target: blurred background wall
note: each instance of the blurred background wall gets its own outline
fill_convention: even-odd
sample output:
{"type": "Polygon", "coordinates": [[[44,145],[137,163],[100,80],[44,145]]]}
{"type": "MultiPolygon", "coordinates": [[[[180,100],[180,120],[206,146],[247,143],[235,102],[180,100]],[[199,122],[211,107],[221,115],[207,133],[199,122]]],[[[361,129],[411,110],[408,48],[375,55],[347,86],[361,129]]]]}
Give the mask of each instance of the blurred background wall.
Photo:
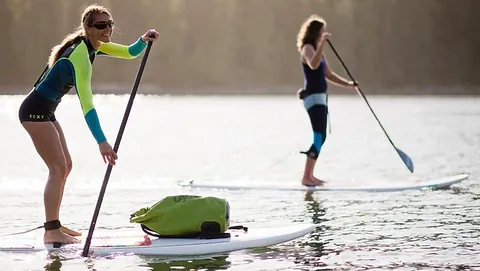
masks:
{"type": "MultiPolygon", "coordinates": [[[[110,8],[117,27],[113,37],[114,42],[130,44],[149,28],[156,28],[161,34],[159,41],[154,44],[142,80],[141,93],[200,94],[292,94],[304,83],[295,44],[301,21],[314,12],[325,18],[334,43],[343,59],[366,93],[377,94],[480,94],[480,24],[474,17],[480,13],[480,0],[160,0],[100,0],[96,2],[110,8]]],[[[75,0],[0,0],[1,43],[0,94],[26,94],[43,69],[51,48],[78,25],[83,7],[94,2],[75,0]]],[[[94,67],[93,85],[95,93],[130,92],[141,58],[134,61],[112,59],[97,57],[94,67]]],[[[339,74],[347,76],[333,54],[327,49],[328,61],[339,74]]]]}

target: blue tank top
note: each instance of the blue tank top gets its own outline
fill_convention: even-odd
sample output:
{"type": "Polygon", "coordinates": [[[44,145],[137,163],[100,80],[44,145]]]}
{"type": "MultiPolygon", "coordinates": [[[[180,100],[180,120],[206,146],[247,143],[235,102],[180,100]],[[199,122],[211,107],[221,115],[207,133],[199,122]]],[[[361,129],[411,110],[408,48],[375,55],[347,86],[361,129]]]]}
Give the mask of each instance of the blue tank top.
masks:
{"type": "Polygon", "coordinates": [[[327,84],[324,71],[325,63],[323,57],[322,58],[319,67],[313,71],[302,59],[301,62],[302,68],[304,75],[304,88],[309,94],[318,93],[327,93],[327,84]]]}

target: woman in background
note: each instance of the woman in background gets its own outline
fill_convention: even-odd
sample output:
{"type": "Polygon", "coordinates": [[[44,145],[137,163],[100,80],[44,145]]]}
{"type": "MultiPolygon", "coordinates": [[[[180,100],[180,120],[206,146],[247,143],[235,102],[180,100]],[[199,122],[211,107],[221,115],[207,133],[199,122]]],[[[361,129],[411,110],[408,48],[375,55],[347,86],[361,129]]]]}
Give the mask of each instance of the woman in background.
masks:
{"type": "Polygon", "coordinates": [[[339,76],[330,70],[326,59],[323,52],[325,43],[331,34],[326,31],[326,21],[317,15],[311,15],[303,23],[297,36],[297,48],[301,56],[301,64],[304,77],[304,87],[297,93],[303,101],[305,109],[308,113],[313,131],[313,143],[308,151],[303,152],[307,157],[302,181],[302,185],[309,186],[323,185],[325,181],[315,178],[313,174],[316,162],[326,138],[327,120],[328,109],[327,100],[327,80],[342,87],[355,89],[358,85],[354,81],[349,81],[339,76]]]}

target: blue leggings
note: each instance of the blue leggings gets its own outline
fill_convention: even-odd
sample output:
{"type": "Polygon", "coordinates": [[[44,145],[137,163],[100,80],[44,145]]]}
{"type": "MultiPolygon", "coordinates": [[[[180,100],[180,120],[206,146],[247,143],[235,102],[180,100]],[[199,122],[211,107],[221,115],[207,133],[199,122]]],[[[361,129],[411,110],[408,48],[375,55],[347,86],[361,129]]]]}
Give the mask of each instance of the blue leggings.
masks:
{"type": "Polygon", "coordinates": [[[320,94],[312,94],[305,98],[304,101],[305,108],[309,116],[313,132],[313,143],[308,151],[300,153],[307,154],[307,156],[316,160],[326,139],[327,122],[328,112],[328,108],[326,104],[325,95],[320,96],[320,94]]]}

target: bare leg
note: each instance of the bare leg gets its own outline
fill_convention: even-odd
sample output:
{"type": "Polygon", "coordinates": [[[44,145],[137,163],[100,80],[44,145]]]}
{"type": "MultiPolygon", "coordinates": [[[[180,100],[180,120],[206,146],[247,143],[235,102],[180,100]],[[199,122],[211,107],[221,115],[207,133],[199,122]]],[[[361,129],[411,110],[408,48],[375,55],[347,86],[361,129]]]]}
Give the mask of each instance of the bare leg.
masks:
{"type": "MultiPolygon", "coordinates": [[[[64,192],[64,188],[66,181],[66,180],[72,169],[73,165],[70,153],[69,152],[64,134],[60,124],[58,121],[54,121],[53,123],[58,133],[59,138],[61,143],[66,163],[66,171],[63,182],[63,186],[61,190],[60,199],[60,203],[58,207],[57,213],[61,212],[59,211],[64,192]]],[[[64,233],[65,233],[72,236],[81,236],[81,233],[76,231],[71,230],[64,226],[62,226],[60,230],[64,233]]]]}
{"type": "Polygon", "coordinates": [[[306,161],[303,178],[302,180],[302,184],[307,186],[316,185],[323,185],[324,183],[324,181],[318,179],[313,176],[313,173],[316,162],[316,160],[312,158],[307,156],[306,161]]]}
{"type": "MultiPolygon", "coordinates": [[[[58,133],[54,125],[50,122],[23,122],[23,126],[29,134],[37,151],[46,164],[49,170],[48,178],[44,193],[44,201],[46,222],[60,219],[59,218],[59,208],[63,191],[65,177],[67,170],[66,161],[58,133]]],[[[55,229],[51,230],[46,230],[44,236],[44,242],[47,243],[57,242],[64,243],[74,243],[79,242],[78,240],[65,234],[59,229],[55,229]]]]}

